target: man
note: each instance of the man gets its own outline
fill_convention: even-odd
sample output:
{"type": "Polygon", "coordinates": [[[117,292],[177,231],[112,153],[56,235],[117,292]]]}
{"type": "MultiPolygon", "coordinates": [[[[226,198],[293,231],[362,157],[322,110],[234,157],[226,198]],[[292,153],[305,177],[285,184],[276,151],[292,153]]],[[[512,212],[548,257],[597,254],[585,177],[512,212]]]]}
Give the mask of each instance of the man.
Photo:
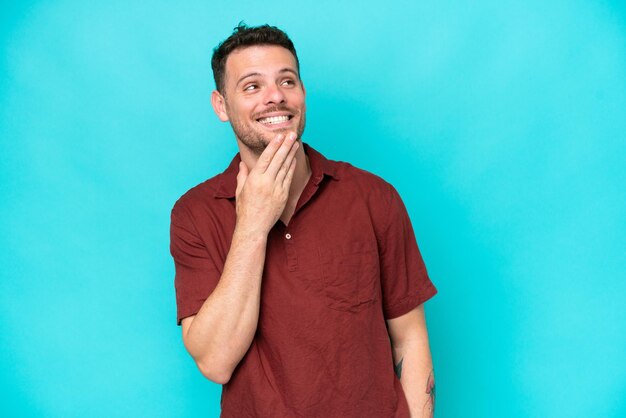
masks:
{"type": "Polygon", "coordinates": [[[214,50],[212,65],[217,89],[211,94],[212,105],[220,120],[230,122],[240,150],[224,172],[191,189],[179,199],[172,210],[171,252],[175,262],[178,321],[182,326],[184,344],[202,373],[209,379],[222,385],[222,417],[432,417],[434,406],[434,378],[422,303],[436,293],[421,259],[407,213],[395,189],[380,178],[342,162],[329,161],[301,140],[305,124],[305,89],[300,78],[299,63],[293,43],[283,31],[271,26],[249,27],[241,25],[214,50]]]}

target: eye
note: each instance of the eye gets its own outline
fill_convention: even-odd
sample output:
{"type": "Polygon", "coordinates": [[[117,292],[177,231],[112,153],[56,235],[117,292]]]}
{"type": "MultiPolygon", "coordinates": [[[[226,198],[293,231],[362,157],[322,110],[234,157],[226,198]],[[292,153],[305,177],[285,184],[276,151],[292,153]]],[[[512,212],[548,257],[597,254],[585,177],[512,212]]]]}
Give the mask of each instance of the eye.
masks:
{"type": "Polygon", "coordinates": [[[281,84],[287,86],[293,86],[295,85],[295,81],[292,79],[284,79],[281,84]]]}
{"type": "Polygon", "coordinates": [[[249,84],[245,86],[244,87],[243,91],[253,91],[257,89],[258,88],[257,84],[249,84]]]}

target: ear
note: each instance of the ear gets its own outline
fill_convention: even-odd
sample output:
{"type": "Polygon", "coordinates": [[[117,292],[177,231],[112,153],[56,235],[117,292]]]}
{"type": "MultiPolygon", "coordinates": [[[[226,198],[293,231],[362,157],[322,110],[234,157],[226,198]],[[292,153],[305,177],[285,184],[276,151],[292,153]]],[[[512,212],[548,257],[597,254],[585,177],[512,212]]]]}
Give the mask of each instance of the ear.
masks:
{"type": "Polygon", "coordinates": [[[211,95],[211,101],[214,111],[218,117],[223,123],[229,120],[228,115],[226,111],[226,106],[225,99],[222,95],[218,90],[214,90],[211,95]]]}

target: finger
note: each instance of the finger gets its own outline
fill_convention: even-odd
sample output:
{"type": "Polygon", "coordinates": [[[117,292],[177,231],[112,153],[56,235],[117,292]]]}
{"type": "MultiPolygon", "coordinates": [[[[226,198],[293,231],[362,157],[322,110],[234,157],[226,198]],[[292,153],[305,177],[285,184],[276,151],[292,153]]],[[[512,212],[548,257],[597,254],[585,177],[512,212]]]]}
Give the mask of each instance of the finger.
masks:
{"type": "Polygon", "coordinates": [[[288,155],[290,150],[296,142],[296,134],[292,132],[288,134],[278,150],[277,150],[265,172],[269,175],[273,175],[276,176],[288,155]]]}
{"type": "Polygon", "coordinates": [[[285,136],[284,134],[278,134],[266,147],[262,154],[260,156],[257,163],[254,168],[259,170],[261,172],[265,172],[270,164],[275,154],[284,142],[285,136]]]}
{"type": "Polygon", "coordinates": [[[287,174],[292,162],[295,157],[300,144],[298,142],[294,143],[287,156],[284,162],[278,172],[276,178],[277,183],[282,184],[286,175],[287,174]]]}
{"type": "Polygon", "coordinates": [[[246,180],[249,173],[249,171],[246,164],[242,161],[239,164],[239,171],[236,178],[237,182],[236,192],[236,196],[240,196],[239,195],[244,185],[246,180]]]}
{"type": "Polygon", "coordinates": [[[287,189],[289,189],[294,175],[297,162],[297,159],[294,158],[291,162],[291,164],[288,170],[284,180],[283,183],[283,187],[287,189]]]}

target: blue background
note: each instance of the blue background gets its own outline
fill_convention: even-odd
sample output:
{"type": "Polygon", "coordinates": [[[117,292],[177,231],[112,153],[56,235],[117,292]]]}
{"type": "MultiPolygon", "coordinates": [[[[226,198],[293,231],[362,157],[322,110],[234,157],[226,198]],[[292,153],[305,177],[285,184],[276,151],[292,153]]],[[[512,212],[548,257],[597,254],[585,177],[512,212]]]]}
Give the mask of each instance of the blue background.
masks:
{"type": "Polygon", "coordinates": [[[237,149],[229,125],[219,123],[210,106],[212,49],[241,19],[250,24],[272,23],[285,29],[298,47],[309,108],[305,140],[331,158],[348,161],[382,176],[396,186],[408,207],[423,255],[439,293],[426,307],[436,374],[438,417],[626,417],[626,197],[626,5],[616,1],[570,1],[271,2],[228,2],[110,1],[100,5],[78,1],[4,2],[0,19],[0,231],[0,374],[0,415],[6,417],[217,417],[221,388],[203,378],[184,349],[175,319],[173,263],[169,254],[169,212],[176,199],[189,188],[223,170],[237,149]]]}

